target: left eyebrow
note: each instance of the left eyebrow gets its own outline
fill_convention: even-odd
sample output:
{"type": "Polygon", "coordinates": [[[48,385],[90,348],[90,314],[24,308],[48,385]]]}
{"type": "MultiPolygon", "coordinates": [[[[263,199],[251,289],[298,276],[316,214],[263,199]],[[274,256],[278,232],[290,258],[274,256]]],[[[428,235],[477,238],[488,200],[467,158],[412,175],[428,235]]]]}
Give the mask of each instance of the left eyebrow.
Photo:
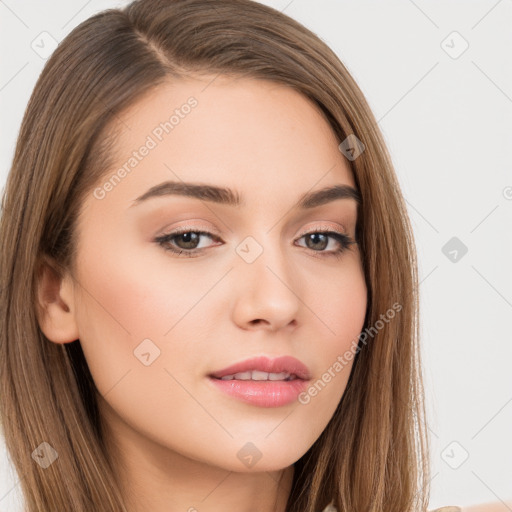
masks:
{"type": "MultiPolygon", "coordinates": [[[[130,207],[135,206],[150,198],[159,197],[169,195],[175,195],[195,198],[204,201],[227,205],[232,207],[246,205],[239,193],[228,188],[220,187],[212,185],[171,181],[167,181],[152,187],[143,194],[134,200],[130,207]]],[[[309,209],[314,208],[338,199],[352,199],[359,203],[362,201],[360,193],[354,188],[348,185],[335,185],[337,186],[328,187],[315,191],[306,193],[301,196],[297,203],[297,207],[301,209],[309,209]]]]}

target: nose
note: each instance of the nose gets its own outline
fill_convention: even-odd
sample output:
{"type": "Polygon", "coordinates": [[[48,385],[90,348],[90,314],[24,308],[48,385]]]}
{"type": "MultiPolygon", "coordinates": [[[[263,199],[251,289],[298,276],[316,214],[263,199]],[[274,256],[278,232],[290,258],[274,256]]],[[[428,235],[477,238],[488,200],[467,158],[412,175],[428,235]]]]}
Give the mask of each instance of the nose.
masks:
{"type": "Polygon", "coordinates": [[[294,270],[286,260],[287,256],[281,248],[269,248],[267,243],[262,252],[255,260],[249,263],[241,257],[236,263],[234,279],[236,283],[235,302],[232,314],[234,322],[240,327],[246,330],[264,329],[270,331],[276,331],[287,327],[291,328],[297,325],[300,306],[302,302],[299,296],[300,292],[298,280],[294,275],[294,270]]]}

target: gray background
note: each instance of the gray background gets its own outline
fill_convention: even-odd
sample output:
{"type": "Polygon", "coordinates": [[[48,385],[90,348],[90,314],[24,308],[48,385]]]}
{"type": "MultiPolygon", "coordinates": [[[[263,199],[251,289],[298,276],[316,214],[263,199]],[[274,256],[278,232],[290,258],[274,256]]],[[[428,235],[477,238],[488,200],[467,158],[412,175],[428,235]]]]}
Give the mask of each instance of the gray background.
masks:
{"type": "MultiPolygon", "coordinates": [[[[512,0],[458,1],[395,0],[391,1],[267,0],[263,2],[285,12],[315,32],[334,49],[363,90],[386,138],[409,209],[419,253],[423,358],[432,447],[431,507],[512,500],[512,385],[511,358],[512,279],[510,269],[512,258],[512,0]],[[462,243],[469,250],[463,256],[462,243]]],[[[50,48],[50,38],[60,41],[80,22],[100,10],[128,3],[102,0],[76,1],[52,0],[47,2],[0,0],[0,128],[0,182],[4,186],[22,116],[35,82],[45,62],[44,48],[50,48]]],[[[3,448],[0,444],[0,511],[19,511],[19,482],[3,448]]],[[[504,512],[512,507],[503,505],[504,512]]]]}

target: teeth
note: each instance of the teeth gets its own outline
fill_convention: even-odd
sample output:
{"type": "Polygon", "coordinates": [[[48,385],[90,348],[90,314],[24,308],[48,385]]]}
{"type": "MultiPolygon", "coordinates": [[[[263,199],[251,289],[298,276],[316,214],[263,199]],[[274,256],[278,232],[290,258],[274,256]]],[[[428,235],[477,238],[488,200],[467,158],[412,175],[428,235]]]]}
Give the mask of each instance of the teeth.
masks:
{"type": "Polygon", "coordinates": [[[255,370],[251,371],[237,373],[233,375],[227,375],[222,377],[221,380],[231,380],[235,379],[240,380],[247,380],[262,381],[269,380],[273,381],[284,380],[293,380],[297,378],[294,374],[290,374],[286,372],[276,373],[271,373],[260,371],[255,370]]]}
{"type": "Polygon", "coordinates": [[[297,377],[296,376],[292,374],[292,375],[286,372],[281,372],[283,373],[268,373],[268,380],[284,380],[289,379],[287,380],[292,380],[297,377]]]}
{"type": "Polygon", "coordinates": [[[237,373],[234,375],[234,379],[241,380],[251,380],[252,376],[252,372],[240,372],[242,373],[237,373]]]}

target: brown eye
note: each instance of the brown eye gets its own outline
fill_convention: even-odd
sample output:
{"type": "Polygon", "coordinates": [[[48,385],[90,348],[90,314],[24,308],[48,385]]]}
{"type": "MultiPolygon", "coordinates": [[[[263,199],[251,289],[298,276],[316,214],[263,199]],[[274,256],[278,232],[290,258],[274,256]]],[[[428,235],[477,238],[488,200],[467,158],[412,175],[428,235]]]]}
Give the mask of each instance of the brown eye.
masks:
{"type": "Polygon", "coordinates": [[[305,234],[300,237],[305,239],[307,248],[326,256],[340,256],[351,245],[357,243],[348,236],[342,233],[331,231],[316,231],[305,234]],[[338,244],[338,248],[326,251],[325,249],[328,247],[330,238],[335,240],[338,244]]]}
{"type": "Polygon", "coordinates": [[[184,249],[196,249],[199,243],[199,241],[202,235],[196,232],[188,232],[173,236],[173,239],[177,242],[175,242],[178,247],[184,249]],[[178,242],[183,241],[183,246],[178,242]]]}
{"type": "Polygon", "coordinates": [[[163,235],[156,238],[155,242],[165,249],[174,253],[187,256],[192,256],[202,251],[204,247],[198,248],[198,247],[202,238],[207,238],[219,240],[219,238],[208,232],[204,231],[195,231],[191,229],[182,229],[182,230],[163,235]]]}
{"type": "Polygon", "coordinates": [[[324,250],[327,246],[329,241],[329,237],[324,233],[312,233],[305,236],[306,244],[308,248],[315,249],[324,250]]]}

